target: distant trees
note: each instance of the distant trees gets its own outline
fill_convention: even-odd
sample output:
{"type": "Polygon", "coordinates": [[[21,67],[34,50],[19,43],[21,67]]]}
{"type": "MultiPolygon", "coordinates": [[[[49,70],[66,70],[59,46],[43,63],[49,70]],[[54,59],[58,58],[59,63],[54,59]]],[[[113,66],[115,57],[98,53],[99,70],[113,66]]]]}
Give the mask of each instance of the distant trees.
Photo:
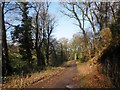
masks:
{"type": "MultiPolygon", "coordinates": [[[[68,43],[68,49],[70,58],[69,56],[70,59],[78,60],[82,62],[88,61],[87,60],[88,57],[90,59],[91,52],[90,54],[91,46],[90,41],[88,38],[89,42],[89,48],[88,46],[86,47],[85,48],[84,36],[83,35],[79,33],[75,33],[72,38],[68,43]]],[[[88,37],[88,32],[87,35],[88,37]]]]}
{"type": "Polygon", "coordinates": [[[61,51],[60,49],[61,53],[62,61],[67,60],[68,60],[69,56],[69,52],[68,43],[68,39],[67,39],[63,37],[64,38],[60,38],[59,40],[60,46],[61,51]]]}
{"type": "Polygon", "coordinates": [[[77,33],[75,34],[74,34],[72,39],[70,43],[70,48],[72,49],[71,52],[71,58],[76,59],[74,60],[80,59],[78,60],[82,59],[84,50],[85,49],[84,42],[84,36],[80,35],[82,36],[78,35],[81,33],[77,33]]]}

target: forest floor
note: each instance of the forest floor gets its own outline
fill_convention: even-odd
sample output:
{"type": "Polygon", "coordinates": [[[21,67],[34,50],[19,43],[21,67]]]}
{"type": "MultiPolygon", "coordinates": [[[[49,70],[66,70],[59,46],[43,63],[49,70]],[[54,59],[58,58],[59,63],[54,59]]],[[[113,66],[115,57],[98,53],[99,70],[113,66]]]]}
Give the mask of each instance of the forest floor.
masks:
{"type": "Polygon", "coordinates": [[[61,71],[55,75],[52,76],[48,78],[47,77],[42,80],[38,81],[38,82],[31,85],[25,88],[112,88],[114,87],[108,77],[102,74],[100,74],[95,66],[94,67],[90,67],[88,63],[80,63],[74,60],[70,61],[69,60],[69,65],[65,66],[67,65],[63,66],[64,68],[65,69],[61,71]]]}

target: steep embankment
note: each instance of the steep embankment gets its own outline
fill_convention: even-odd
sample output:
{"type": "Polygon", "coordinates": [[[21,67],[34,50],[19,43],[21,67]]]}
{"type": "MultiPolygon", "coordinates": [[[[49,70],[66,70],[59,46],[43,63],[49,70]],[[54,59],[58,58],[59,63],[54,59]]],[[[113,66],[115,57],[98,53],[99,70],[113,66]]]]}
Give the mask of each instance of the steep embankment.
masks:
{"type": "Polygon", "coordinates": [[[100,64],[102,65],[102,70],[109,78],[110,76],[110,78],[112,82],[116,87],[120,87],[120,38],[115,38],[117,39],[114,39],[112,43],[108,46],[108,48],[104,50],[102,56],[101,55],[99,62],[100,60],[100,64]]]}
{"type": "Polygon", "coordinates": [[[77,63],[78,73],[77,77],[76,78],[77,82],[80,82],[78,83],[80,84],[76,83],[76,87],[83,88],[109,88],[107,87],[111,88],[114,87],[111,82],[109,78],[105,76],[105,75],[98,72],[98,66],[97,65],[93,66],[89,66],[91,65],[88,63],[77,63]]]}

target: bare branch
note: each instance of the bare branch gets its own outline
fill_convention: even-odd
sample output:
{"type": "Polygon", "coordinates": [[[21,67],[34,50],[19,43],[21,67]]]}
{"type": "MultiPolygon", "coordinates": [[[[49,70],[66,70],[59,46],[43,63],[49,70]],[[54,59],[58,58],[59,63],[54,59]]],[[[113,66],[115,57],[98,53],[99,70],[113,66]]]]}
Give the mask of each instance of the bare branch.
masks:
{"type": "Polygon", "coordinates": [[[7,24],[12,27],[16,27],[16,25],[11,24],[7,22],[4,23],[7,24]]]}
{"type": "Polygon", "coordinates": [[[17,5],[16,7],[11,8],[7,10],[6,10],[4,14],[8,13],[8,12],[16,9],[17,7],[18,9],[17,5]]]}

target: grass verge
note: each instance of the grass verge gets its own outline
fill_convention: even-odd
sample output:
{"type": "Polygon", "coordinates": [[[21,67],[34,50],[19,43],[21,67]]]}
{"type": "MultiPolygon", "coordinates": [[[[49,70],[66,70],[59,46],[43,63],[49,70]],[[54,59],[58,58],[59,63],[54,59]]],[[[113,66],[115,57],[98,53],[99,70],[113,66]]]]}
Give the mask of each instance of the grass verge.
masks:
{"type": "Polygon", "coordinates": [[[25,87],[30,85],[34,83],[39,81],[40,80],[45,79],[43,78],[49,77],[60,72],[61,71],[65,69],[62,67],[51,67],[47,68],[47,69],[40,72],[30,73],[25,76],[27,77],[23,76],[17,76],[17,75],[6,77],[10,79],[10,81],[6,83],[4,83],[2,87],[5,88],[25,88],[25,87]]]}

